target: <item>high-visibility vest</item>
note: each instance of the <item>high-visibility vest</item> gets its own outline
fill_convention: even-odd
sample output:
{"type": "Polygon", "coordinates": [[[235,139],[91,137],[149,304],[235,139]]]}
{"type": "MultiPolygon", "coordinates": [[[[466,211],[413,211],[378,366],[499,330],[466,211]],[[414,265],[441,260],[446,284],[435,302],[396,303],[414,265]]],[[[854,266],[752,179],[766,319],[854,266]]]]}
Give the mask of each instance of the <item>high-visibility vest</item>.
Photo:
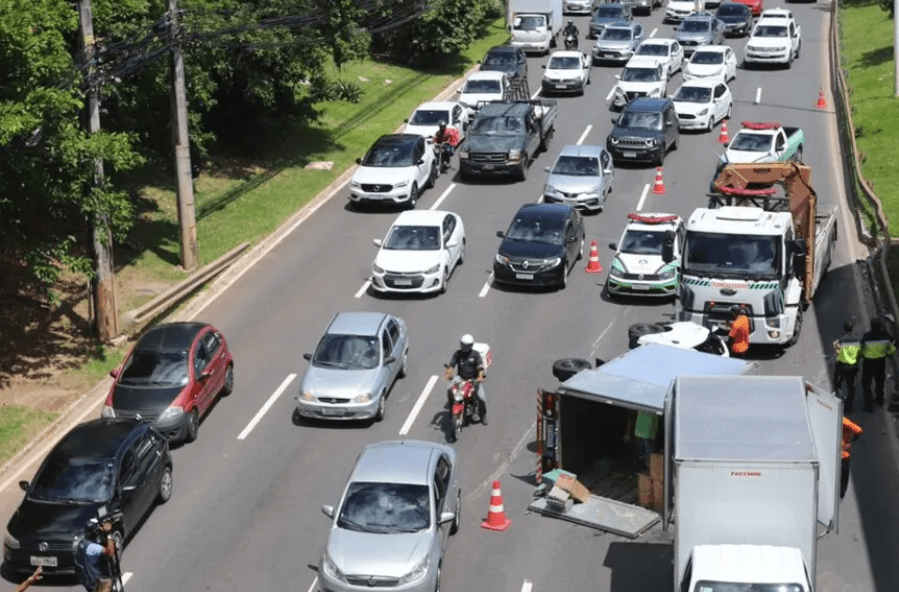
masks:
{"type": "Polygon", "coordinates": [[[858,358],[861,351],[861,345],[860,341],[851,337],[844,341],[841,339],[838,343],[838,352],[836,361],[849,366],[856,366],[858,362],[858,358]]]}
{"type": "Polygon", "coordinates": [[[864,345],[862,348],[862,354],[865,359],[875,359],[884,358],[897,352],[897,350],[891,339],[877,339],[879,340],[864,341],[864,345]]]}
{"type": "Polygon", "coordinates": [[[863,432],[862,428],[844,416],[843,420],[842,439],[842,459],[848,459],[850,456],[851,447],[853,438],[862,434],[863,432]]]}

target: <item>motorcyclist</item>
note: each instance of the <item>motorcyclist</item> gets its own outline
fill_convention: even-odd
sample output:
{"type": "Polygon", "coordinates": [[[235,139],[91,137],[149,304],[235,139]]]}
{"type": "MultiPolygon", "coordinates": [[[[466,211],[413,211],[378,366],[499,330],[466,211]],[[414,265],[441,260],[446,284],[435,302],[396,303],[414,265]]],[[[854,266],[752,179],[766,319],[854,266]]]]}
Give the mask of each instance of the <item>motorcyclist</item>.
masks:
{"type": "Polygon", "coordinates": [[[86,537],[80,541],[76,550],[75,562],[81,583],[88,592],[108,592],[112,590],[113,581],[110,575],[109,562],[116,554],[115,541],[112,534],[112,523],[105,522],[101,526],[101,531],[105,537],[105,541],[103,545],[93,541],[86,537]]]}
{"type": "MultiPolygon", "coordinates": [[[[466,334],[461,337],[459,349],[454,352],[448,364],[445,364],[445,376],[447,380],[453,379],[454,368],[457,368],[459,377],[465,380],[475,380],[475,394],[479,403],[479,417],[473,417],[474,421],[480,421],[483,425],[487,425],[486,415],[487,411],[485,391],[482,384],[485,377],[485,365],[480,353],[473,348],[474,341],[472,335],[466,334]]],[[[449,404],[452,405],[452,394],[448,393],[449,404]]]]}
{"type": "Polygon", "coordinates": [[[447,152],[448,157],[453,155],[455,147],[460,143],[461,137],[458,130],[452,127],[447,127],[447,121],[441,120],[438,124],[438,129],[433,138],[433,144],[446,144],[445,148],[447,152]]]}
{"type": "Polygon", "coordinates": [[[573,36],[576,44],[579,37],[579,31],[574,24],[573,20],[569,19],[566,26],[562,32],[563,38],[567,38],[569,36],[573,36]]]}

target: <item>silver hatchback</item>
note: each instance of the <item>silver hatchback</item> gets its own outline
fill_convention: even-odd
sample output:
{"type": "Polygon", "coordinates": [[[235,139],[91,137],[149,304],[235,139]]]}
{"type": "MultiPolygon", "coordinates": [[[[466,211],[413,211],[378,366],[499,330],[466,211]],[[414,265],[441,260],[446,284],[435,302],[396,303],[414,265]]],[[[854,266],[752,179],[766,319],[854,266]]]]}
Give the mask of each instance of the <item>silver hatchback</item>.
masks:
{"type": "Polygon", "coordinates": [[[386,411],[386,399],[395,380],[406,373],[409,347],[406,322],[389,314],[373,312],[346,312],[335,316],[321,338],[314,354],[303,354],[310,364],[300,386],[300,395],[296,398],[299,417],[345,420],[358,419],[383,419],[386,411]]]}
{"type": "Polygon", "coordinates": [[[367,446],[359,456],[337,507],[326,505],[321,509],[332,521],[325,549],[319,566],[320,592],[370,592],[374,587],[381,592],[433,592],[440,589],[441,565],[448,537],[459,529],[461,518],[460,478],[455,451],[451,447],[431,442],[405,440],[380,442],[367,446]]]}
{"type": "Polygon", "coordinates": [[[543,194],[545,203],[562,203],[592,211],[602,211],[607,195],[611,190],[614,177],[614,170],[611,156],[604,147],[585,145],[568,145],[563,147],[553,165],[545,169],[549,174],[546,181],[543,194]]]}
{"type": "Polygon", "coordinates": [[[592,56],[595,62],[604,62],[609,61],[620,62],[629,60],[645,37],[645,32],[641,24],[633,22],[607,26],[596,41],[592,50],[592,56]]]}
{"type": "Polygon", "coordinates": [[[675,39],[680,43],[683,48],[685,55],[691,55],[699,46],[723,44],[726,27],[725,23],[709,13],[693,13],[687,17],[677,26],[675,39]]]}

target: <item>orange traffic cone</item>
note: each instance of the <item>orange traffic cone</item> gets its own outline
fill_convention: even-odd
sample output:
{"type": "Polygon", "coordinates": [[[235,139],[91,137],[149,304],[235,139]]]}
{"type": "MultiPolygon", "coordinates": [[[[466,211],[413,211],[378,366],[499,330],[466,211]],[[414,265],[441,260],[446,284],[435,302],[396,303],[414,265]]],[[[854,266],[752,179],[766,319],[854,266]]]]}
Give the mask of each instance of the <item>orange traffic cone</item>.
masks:
{"type": "Polygon", "coordinates": [[[820,88],[816,106],[817,109],[825,109],[827,106],[823,91],[823,88],[820,88]]]}
{"type": "Polygon", "coordinates": [[[505,516],[502,496],[500,490],[500,482],[496,479],[493,483],[493,487],[487,519],[480,525],[484,528],[496,531],[504,531],[510,526],[512,521],[505,516]]]}
{"type": "Polygon", "coordinates": [[[592,240],[591,245],[588,263],[587,267],[585,268],[585,272],[590,273],[601,273],[603,269],[599,260],[597,240],[592,240]]]}
{"type": "Polygon", "coordinates": [[[662,167],[657,167],[657,170],[655,182],[653,190],[653,194],[661,195],[666,193],[666,191],[663,180],[663,171],[662,167]]]}
{"type": "Polygon", "coordinates": [[[728,144],[730,140],[727,127],[727,121],[722,119],[720,134],[719,132],[718,142],[723,145],[728,144]]]}

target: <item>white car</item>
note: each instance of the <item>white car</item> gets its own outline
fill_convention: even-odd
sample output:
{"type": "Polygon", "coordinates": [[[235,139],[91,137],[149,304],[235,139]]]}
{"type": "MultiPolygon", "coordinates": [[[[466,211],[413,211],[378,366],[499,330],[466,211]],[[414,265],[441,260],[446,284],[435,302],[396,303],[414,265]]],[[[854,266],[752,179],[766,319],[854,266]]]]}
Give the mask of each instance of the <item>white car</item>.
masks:
{"type": "Polygon", "coordinates": [[[458,100],[472,112],[477,110],[482,103],[502,101],[509,95],[509,82],[505,73],[494,71],[476,71],[467,78],[461,89],[456,90],[460,95],[458,100]]]}
{"type": "Polygon", "coordinates": [[[564,0],[563,7],[563,11],[567,14],[575,14],[590,15],[594,8],[594,0],[564,0]]]}
{"type": "Polygon", "coordinates": [[[623,69],[622,74],[616,76],[618,83],[614,90],[613,107],[622,108],[631,100],[638,97],[665,97],[667,92],[667,84],[668,78],[664,69],[660,65],[632,66],[628,65],[623,69]]]}
{"type": "Polygon", "coordinates": [[[592,65],[592,60],[582,53],[575,50],[561,50],[553,53],[545,67],[545,71],[542,81],[542,94],[547,95],[553,93],[572,93],[583,94],[588,83],[589,85],[592,65]]]}
{"type": "Polygon", "coordinates": [[[719,79],[711,80],[699,79],[683,83],[673,96],[674,106],[678,116],[679,128],[683,130],[697,130],[711,131],[715,124],[731,116],[733,100],[732,94],[726,83],[719,79]]]}
{"type": "Polygon", "coordinates": [[[660,323],[651,329],[647,327],[641,330],[646,332],[637,339],[637,345],[643,345],[653,343],[684,349],[691,349],[723,357],[730,357],[729,352],[725,338],[706,327],[690,322],[674,322],[672,323],[660,323]]]}
{"type": "Polygon", "coordinates": [[[696,11],[696,4],[695,0],[669,0],[667,4],[664,20],[671,22],[679,22],[691,14],[696,11]]]}
{"type": "Polygon", "coordinates": [[[438,172],[435,154],[431,144],[418,134],[390,134],[379,137],[363,158],[356,160],[359,165],[350,182],[350,200],[355,203],[371,202],[397,204],[403,204],[410,208],[414,207],[424,188],[433,188],[438,172]]]}
{"type": "Polygon", "coordinates": [[[665,298],[674,296],[678,286],[678,272],[685,239],[685,228],[683,219],[678,215],[662,213],[631,213],[624,231],[618,243],[610,243],[609,248],[615,251],[609,272],[606,288],[610,295],[657,297],[665,298]]]}
{"type": "Polygon", "coordinates": [[[379,249],[372,266],[371,286],[376,292],[417,293],[445,292],[448,279],[456,267],[463,262],[466,238],[462,219],[455,213],[435,210],[406,211],[398,216],[383,240],[375,238],[374,243],[379,249]]]}
{"type": "Polygon", "coordinates": [[[651,38],[643,41],[637,49],[631,61],[637,58],[652,60],[665,68],[669,78],[675,73],[683,67],[684,53],[682,46],[675,39],[657,38],[651,38]]]}
{"type": "Polygon", "coordinates": [[[468,128],[469,122],[469,110],[460,103],[455,101],[431,101],[422,104],[414,111],[411,117],[405,120],[407,124],[403,130],[403,133],[420,135],[426,138],[432,138],[438,130],[438,125],[442,120],[449,127],[455,128],[463,139],[468,128]]]}
{"type": "Polygon", "coordinates": [[[757,21],[744,47],[744,64],[767,63],[777,63],[789,67],[795,59],[799,58],[801,47],[801,28],[796,22],[791,12],[785,9],[770,9],[764,11],[757,21]]]}
{"type": "Polygon", "coordinates": [[[711,45],[697,49],[692,55],[684,67],[683,77],[686,82],[697,79],[719,79],[727,82],[736,78],[737,68],[737,59],[732,49],[725,45],[711,45]]]}

